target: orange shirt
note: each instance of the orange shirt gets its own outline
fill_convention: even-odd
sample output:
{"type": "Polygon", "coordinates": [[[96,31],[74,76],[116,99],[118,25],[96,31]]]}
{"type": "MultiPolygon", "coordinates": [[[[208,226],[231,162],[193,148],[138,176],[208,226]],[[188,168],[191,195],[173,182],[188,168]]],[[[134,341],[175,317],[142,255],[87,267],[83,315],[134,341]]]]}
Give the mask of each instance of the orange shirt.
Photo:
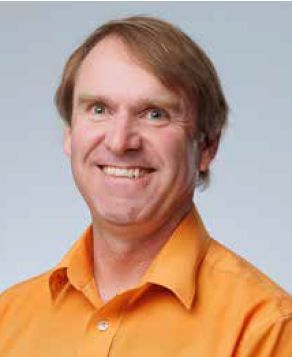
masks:
{"type": "Polygon", "coordinates": [[[92,253],[92,227],[89,228],[57,267],[42,275],[10,288],[0,298],[0,357],[103,357],[107,356],[136,357],[272,357],[292,357],[292,302],[291,297],[254,267],[209,237],[194,207],[192,212],[183,220],[167,243],[156,256],[142,280],[135,288],[122,292],[104,305],[100,301],[93,276],[92,253]]]}

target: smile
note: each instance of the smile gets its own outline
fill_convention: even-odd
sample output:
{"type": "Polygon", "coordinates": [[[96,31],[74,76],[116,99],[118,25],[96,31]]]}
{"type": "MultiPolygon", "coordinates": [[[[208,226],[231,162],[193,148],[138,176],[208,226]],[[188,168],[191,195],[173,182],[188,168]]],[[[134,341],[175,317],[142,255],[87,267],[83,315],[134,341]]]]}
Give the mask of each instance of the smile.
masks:
{"type": "Polygon", "coordinates": [[[154,171],[153,169],[144,168],[138,167],[127,168],[123,167],[107,166],[99,166],[99,167],[107,176],[122,177],[133,179],[137,179],[143,177],[148,174],[154,171]]]}

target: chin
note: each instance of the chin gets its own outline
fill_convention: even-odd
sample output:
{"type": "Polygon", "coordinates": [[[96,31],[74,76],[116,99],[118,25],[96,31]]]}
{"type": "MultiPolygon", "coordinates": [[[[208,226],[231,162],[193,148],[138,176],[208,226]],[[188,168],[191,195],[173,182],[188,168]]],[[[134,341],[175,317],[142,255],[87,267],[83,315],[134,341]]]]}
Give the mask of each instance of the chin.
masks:
{"type": "Polygon", "coordinates": [[[105,221],[111,224],[118,225],[129,225],[134,224],[140,222],[144,219],[142,210],[137,207],[133,207],[124,204],[119,208],[117,204],[115,207],[97,207],[94,211],[93,217],[97,217],[99,221],[105,221]]]}

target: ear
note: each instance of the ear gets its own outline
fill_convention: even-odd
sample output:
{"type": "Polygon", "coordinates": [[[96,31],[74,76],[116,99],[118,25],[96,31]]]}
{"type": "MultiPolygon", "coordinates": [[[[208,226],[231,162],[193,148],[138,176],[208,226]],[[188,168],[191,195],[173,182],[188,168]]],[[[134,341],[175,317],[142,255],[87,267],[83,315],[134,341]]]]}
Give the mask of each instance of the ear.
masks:
{"type": "Polygon", "coordinates": [[[69,158],[71,157],[71,127],[67,125],[64,132],[63,141],[63,145],[64,151],[69,158]]]}
{"type": "Polygon", "coordinates": [[[217,152],[219,143],[219,137],[215,139],[210,143],[206,144],[202,147],[201,152],[200,162],[199,169],[202,172],[206,172],[208,169],[217,152]]]}

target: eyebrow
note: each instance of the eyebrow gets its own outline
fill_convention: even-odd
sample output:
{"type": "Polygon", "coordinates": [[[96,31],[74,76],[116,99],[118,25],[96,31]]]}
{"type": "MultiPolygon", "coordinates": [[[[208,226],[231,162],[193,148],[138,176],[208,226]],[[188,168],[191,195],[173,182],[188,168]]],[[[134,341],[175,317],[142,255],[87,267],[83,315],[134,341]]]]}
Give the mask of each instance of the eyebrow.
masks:
{"type": "MultiPolygon", "coordinates": [[[[164,108],[170,110],[174,112],[180,112],[182,109],[182,102],[174,97],[168,96],[155,97],[151,97],[145,96],[147,97],[142,98],[137,101],[136,106],[141,107],[155,107],[164,108]]],[[[95,103],[103,103],[111,105],[109,106],[114,106],[114,102],[108,97],[103,95],[97,95],[86,93],[80,94],[77,98],[77,106],[83,106],[84,104],[95,103]]]]}
{"type": "Polygon", "coordinates": [[[109,102],[109,99],[104,96],[101,96],[89,94],[82,94],[77,97],[77,105],[80,106],[84,105],[85,104],[97,102],[101,102],[101,103],[105,102],[105,103],[109,102]]]}

